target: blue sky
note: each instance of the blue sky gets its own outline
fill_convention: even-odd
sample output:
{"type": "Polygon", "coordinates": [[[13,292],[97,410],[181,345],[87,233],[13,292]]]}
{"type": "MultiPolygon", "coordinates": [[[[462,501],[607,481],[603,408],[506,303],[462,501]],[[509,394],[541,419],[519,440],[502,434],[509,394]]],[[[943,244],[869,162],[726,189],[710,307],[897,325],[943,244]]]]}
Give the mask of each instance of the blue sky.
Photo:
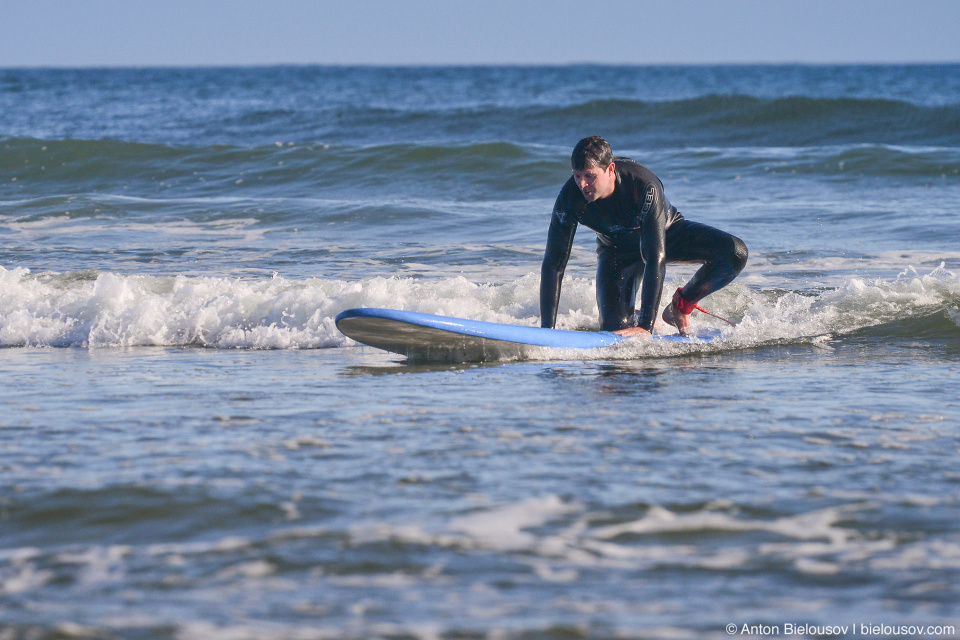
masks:
{"type": "Polygon", "coordinates": [[[770,62],[832,63],[887,62],[960,62],[960,0],[595,0],[591,2],[562,0],[339,0],[0,0],[0,67],[31,66],[108,66],[301,64],[560,64],[581,62],[638,64],[770,62]]]}

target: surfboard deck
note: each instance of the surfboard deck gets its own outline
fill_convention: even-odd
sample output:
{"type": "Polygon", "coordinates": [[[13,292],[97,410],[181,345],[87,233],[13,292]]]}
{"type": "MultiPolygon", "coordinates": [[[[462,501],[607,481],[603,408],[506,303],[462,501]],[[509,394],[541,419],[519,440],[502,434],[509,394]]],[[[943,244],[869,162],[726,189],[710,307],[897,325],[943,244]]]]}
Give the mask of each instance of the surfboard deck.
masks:
{"type": "MultiPolygon", "coordinates": [[[[382,308],[357,308],[344,311],[335,318],[336,327],[345,335],[360,343],[413,358],[437,358],[467,361],[497,359],[522,356],[531,346],[561,349],[594,349],[610,346],[630,339],[608,331],[575,331],[506,324],[435,315],[417,312],[382,308]]],[[[708,342],[717,338],[720,331],[707,329],[694,336],[666,335],[652,335],[653,340],[693,343],[708,342]]]]}

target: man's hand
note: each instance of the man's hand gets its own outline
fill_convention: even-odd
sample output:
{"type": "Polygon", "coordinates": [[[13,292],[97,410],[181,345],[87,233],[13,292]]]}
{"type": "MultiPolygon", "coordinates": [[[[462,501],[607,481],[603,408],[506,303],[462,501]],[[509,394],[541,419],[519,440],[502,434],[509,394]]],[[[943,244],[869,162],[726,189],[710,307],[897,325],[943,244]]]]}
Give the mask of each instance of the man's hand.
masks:
{"type": "Polygon", "coordinates": [[[631,327],[623,329],[612,332],[625,337],[646,336],[651,336],[650,332],[640,327],[631,327]]]}

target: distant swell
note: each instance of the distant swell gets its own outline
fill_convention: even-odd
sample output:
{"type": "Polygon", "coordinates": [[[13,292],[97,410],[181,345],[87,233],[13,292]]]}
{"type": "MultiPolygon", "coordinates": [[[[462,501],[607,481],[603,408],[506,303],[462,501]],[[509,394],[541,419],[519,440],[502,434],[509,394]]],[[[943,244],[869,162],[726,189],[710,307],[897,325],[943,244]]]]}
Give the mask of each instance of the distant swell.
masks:
{"type": "MultiPolygon", "coordinates": [[[[529,197],[541,188],[552,192],[568,170],[566,148],[496,140],[474,143],[401,143],[356,146],[278,142],[254,147],[169,145],[104,139],[47,141],[28,138],[0,138],[0,170],[8,184],[8,197],[27,187],[33,196],[93,193],[123,194],[133,189],[143,197],[197,196],[318,197],[340,192],[352,199],[409,191],[412,177],[425,190],[471,198],[529,197]]],[[[685,147],[657,149],[660,170],[678,162],[685,171],[744,171],[839,175],[957,177],[960,173],[960,148],[919,143],[912,138],[909,145],[866,142],[789,146],[787,140],[750,140],[734,122],[748,118],[731,110],[724,115],[701,113],[702,118],[726,119],[730,137],[743,137],[738,146],[732,139],[719,143],[705,135],[685,147]]],[[[650,116],[628,116],[629,110],[653,107],[606,105],[620,112],[625,126],[652,128],[650,116]]],[[[664,112],[658,136],[674,116],[664,112]]],[[[795,126],[792,143],[797,143],[804,126],[795,126]]],[[[770,116],[766,125],[772,131],[780,131],[770,116]]],[[[562,117],[576,120],[576,109],[562,117]]],[[[786,133],[771,133],[769,137],[785,138],[786,133]]]]}
{"type": "Polygon", "coordinates": [[[858,143],[960,145],[960,104],[927,105],[892,99],[795,95],[770,98],[741,94],[712,94],[673,100],[622,98],[585,99],[581,96],[559,96],[551,102],[519,101],[510,104],[474,102],[461,104],[439,101],[413,105],[395,105],[314,100],[301,105],[266,108],[258,103],[232,105],[220,114],[215,127],[195,113],[154,113],[141,116],[157,119],[178,118],[177,131],[156,127],[156,120],[138,122],[137,115],[103,121],[79,121],[66,130],[34,128],[0,118],[0,136],[69,139],[120,139],[132,142],[246,146],[263,146],[276,142],[382,145],[412,143],[470,143],[509,140],[527,144],[555,144],[587,129],[623,137],[629,144],[680,147],[701,144],[774,145],[786,146],[858,143]]]}
{"type": "Polygon", "coordinates": [[[366,131],[392,122],[395,137],[405,141],[446,139],[515,140],[531,143],[549,144],[583,132],[584,127],[633,140],[635,144],[680,147],[706,143],[717,144],[796,146],[858,143],[960,145],[960,105],[926,106],[885,99],[788,97],[764,98],[741,95],[712,95],[672,101],[617,99],[592,100],[570,105],[412,109],[359,108],[348,113],[316,114],[315,121],[335,123],[338,132],[349,132],[354,139],[364,139],[366,131]]]}
{"type": "Polygon", "coordinates": [[[760,146],[796,146],[861,143],[953,145],[960,144],[960,106],[926,107],[898,101],[844,98],[834,99],[817,99],[805,97],[766,99],[747,96],[727,96],[713,95],[686,100],[663,102],[623,100],[599,100],[565,108],[541,111],[537,116],[552,121],[556,127],[565,127],[587,120],[599,129],[628,130],[641,137],[672,146],[695,144],[730,144],[760,146]]]}

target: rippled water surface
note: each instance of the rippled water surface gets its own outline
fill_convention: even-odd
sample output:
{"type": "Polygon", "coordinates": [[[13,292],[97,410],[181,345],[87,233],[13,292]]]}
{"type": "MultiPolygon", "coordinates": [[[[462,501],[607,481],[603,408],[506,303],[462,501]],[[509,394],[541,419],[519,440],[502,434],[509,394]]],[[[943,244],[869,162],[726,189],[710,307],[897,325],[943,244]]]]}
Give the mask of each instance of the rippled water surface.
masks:
{"type": "MultiPolygon", "coordinates": [[[[0,638],[339,639],[828,637],[827,627],[847,625],[846,637],[955,637],[960,620],[960,375],[960,75],[956,66],[858,67],[576,67],[546,68],[314,68],[82,70],[0,70],[0,550],[0,638]],[[713,345],[627,344],[599,352],[538,351],[516,361],[416,362],[355,344],[337,331],[332,319],[347,307],[380,306],[517,324],[538,324],[539,269],[550,211],[576,139],[596,132],[656,172],[684,216],[729,230],[747,241],[751,261],[737,281],[702,304],[739,324],[733,329],[697,313],[696,323],[725,331],[713,345]]],[[[563,287],[559,327],[595,330],[594,240],[581,229],[563,287]]],[[[691,267],[670,266],[666,287],[682,285],[691,267]]]]}

